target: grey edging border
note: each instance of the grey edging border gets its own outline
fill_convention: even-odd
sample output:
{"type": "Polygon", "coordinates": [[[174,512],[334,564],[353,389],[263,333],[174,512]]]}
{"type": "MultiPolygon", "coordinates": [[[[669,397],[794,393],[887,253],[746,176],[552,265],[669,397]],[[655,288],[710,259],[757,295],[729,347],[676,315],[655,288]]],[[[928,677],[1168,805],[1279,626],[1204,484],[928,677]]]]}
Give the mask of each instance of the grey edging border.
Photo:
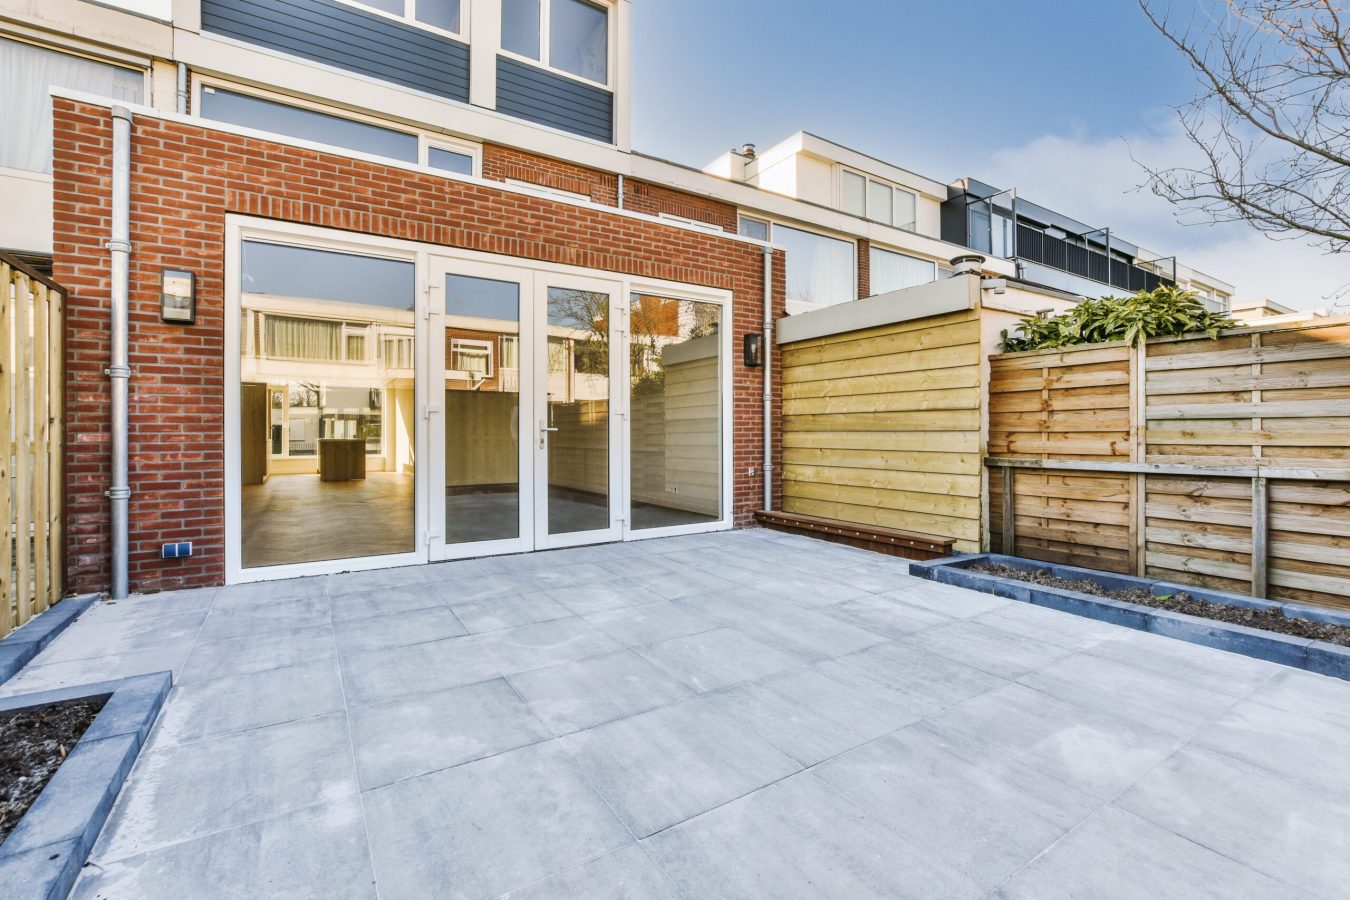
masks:
{"type": "Polygon", "coordinates": [[[67,897],[171,688],[171,673],[165,672],[0,699],[0,712],[96,696],[110,697],[99,714],[0,848],[0,882],[7,900],[60,900],[67,897]]]}
{"type": "Polygon", "coordinates": [[[9,680],[98,599],[99,594],[86,594],[64,598],[48,609],[0,640],[0,685],[9,680]]]}
{"type": "Polygon", "coordinates": [[[1198,599],[1256,609],[1280,609],[1287,617],[1350,626],[1350,614],[1182,585],[1154,579],[1140,578],[995,554],[969,554],[910,564],[910,573],[918,577],[1091,618],[1347,680],[1350,680],[1350,647],[1213,620],[967,570],[978,563],[996,563],[1023,570],[1042,570],[1064,578],[1090,579],[1108,588],[1145,589],[1167,594],[1183,591],[1198,599]]]}

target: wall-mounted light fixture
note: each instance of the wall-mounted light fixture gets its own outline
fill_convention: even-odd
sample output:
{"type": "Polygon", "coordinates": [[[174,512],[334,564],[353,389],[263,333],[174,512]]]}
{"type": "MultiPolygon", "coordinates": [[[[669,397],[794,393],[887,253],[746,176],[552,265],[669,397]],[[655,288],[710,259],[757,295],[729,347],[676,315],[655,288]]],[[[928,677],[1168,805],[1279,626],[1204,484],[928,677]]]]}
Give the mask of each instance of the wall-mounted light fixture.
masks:
{"type": "Polygon", "coordinates": [[[764,361],[763,333],[747,333],[743,339],[743,358],[745,367],[757,368],[762,366],[764,361]]]}
{"type": "Polygon", "coordinates": [[[161,275],[161,320],[169,324],[195,324],[195,274],[189,271],[174,269],[163,269],[161,275]]]}

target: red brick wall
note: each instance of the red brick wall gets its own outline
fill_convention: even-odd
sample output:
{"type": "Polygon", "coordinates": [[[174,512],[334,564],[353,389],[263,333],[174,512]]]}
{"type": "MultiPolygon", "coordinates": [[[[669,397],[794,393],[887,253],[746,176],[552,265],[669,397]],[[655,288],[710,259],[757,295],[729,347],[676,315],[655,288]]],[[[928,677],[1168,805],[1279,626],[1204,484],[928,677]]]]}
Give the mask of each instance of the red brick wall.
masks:
{"type": "Polygon", "coordinates": [[[870,281],[870,241],[860,239],[857,243],[858,277],[858,300],[872,295],[870,281]]]}
{"type": "MultiPolygon", "coordinates": [[[[492,180],[516,180],[588,196],[596,203],[618,207],[618,180],[616,175],[494,144],[483,144],[483,177],[492,180]]],[[[624,187],[624,209],[651,215],[665,213],[715,225],[731,234],[738,231],[737,209],[734,205],[627,178],[624,187]]]]}
{"type": "MultiPolygon", "coordinates": [[[[226,213],[236,213],[731,290],[735,347],[745,332],[763,330],[762,255],[757,247],[711,235],[415,172],[144,117],[133,128],[131,307],[131,584],[136,591],[221,583],[224,576],[224,233],[226,213]],[[189,327],[163,325],[158,319],[158,279],[164,267],[186,268],[197,273],[197,323],[189,327]],[[197,554],[189,560],[159,560],[159,546],[168,540],[194,540],[197,554]]],[[[106,588],[109,573],[108,486],[108,255],[111,131],[108,109],[59,98],[55,99],[55,277],[68,288],[67,495],[70,583],[77,591],[106,588]]],[[[747,472],[762,465],[762,371],[744,368],[737,352],[732,361],[734,400],[734,513],[737,524],[747,524],[762,502],[762,481],[747,472]]],[[[580,179],[601,187],[610,176],[552,162],[551,177],[580,179]]],[[[774,316],[784,315],[783,255],[775,260],[774,316]]],[[[494,173],[507,171],[502,155],[492,153],[494,173]]]]}

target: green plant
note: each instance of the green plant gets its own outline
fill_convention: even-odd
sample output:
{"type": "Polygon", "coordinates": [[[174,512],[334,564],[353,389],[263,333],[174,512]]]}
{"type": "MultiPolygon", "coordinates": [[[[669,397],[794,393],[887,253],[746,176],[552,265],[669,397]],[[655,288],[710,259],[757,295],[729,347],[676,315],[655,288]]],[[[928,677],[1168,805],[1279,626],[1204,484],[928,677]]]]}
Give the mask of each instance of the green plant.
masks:
{"type": "Polygon", "coordinates": [[[1216,339],[1220,331],[1241,324],[1226,315],[1207,309],[1195,293],[1165,284],[1151,291],[1142,291],[1127,297],[1106,296],[1100,299],[1086,299],[1070,310],[1055,316],[1038,314],[1018,326],[1016,333],[1002,332],[1004,351],[1009,352],[1053,348],[1121,340],[1134,346],[1149,338],[1204,332],[1216,339]]]}

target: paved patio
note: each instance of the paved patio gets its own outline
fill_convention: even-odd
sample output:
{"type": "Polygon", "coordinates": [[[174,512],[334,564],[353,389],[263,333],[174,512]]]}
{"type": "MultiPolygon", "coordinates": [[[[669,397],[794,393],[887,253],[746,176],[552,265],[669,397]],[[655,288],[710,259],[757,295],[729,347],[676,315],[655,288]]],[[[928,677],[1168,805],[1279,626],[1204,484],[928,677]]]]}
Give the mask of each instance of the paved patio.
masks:
{"type": "Polygon", "coordinates": [[[177,684],[76,889],[76,898],[437,897],[1007,897],[1344,897],[1350,865],[1350,684],[913,578],[902,561],[761,530],[155,596],[95,606],[0,695],[171,668],[177,684]]]}

